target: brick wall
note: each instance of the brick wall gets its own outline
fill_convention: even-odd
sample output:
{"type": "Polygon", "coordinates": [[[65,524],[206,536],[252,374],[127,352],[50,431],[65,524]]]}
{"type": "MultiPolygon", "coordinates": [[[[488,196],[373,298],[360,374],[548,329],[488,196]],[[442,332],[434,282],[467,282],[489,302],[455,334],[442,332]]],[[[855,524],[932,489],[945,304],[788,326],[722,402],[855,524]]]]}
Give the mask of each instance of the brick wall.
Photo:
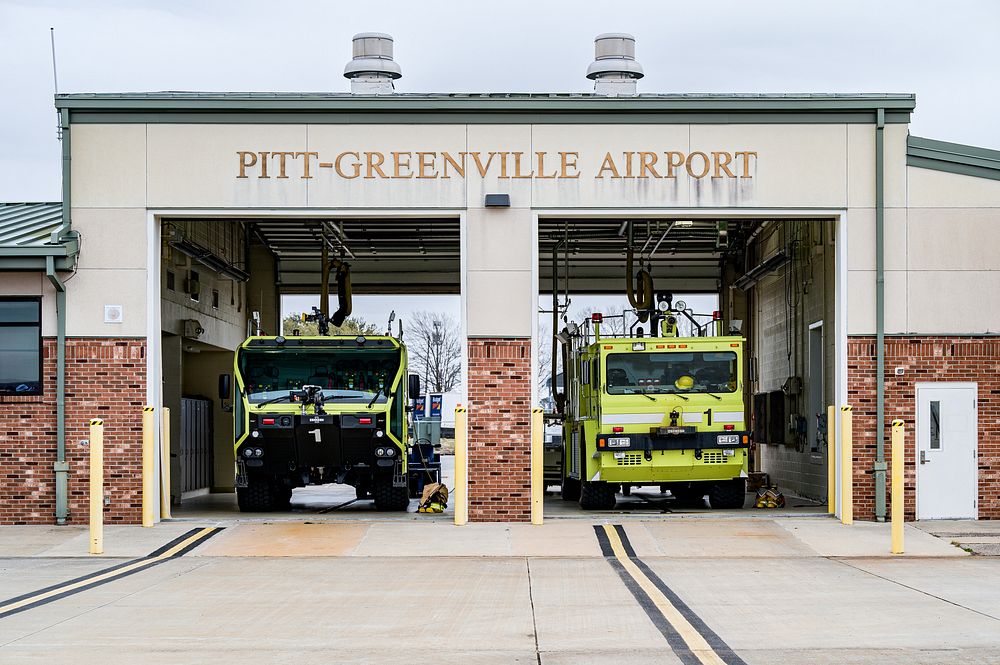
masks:
{"type": "MultiPolygon", "coordinates": [[[[89,449],[79,443],[89,436],[89,420],[97,416],[105,421],[105,491],[111,502],[105,509],[105,521],[112,523],[139,523],[141,519],[141,415],[146,389],[146,345],[143,339],[72,338],[67,340],[66,357],[66,456],[70,469],[68,477],[69,523],[86,523],[88,518],[89,449]]],[[[43,395],[32,397],[0,397],[0,524],[49,524],[55,521],[55,486],[53,466],[56,459],[56,342],[47,337],[43,342],[43,395]]]]}
{"type": "MultiPolygon", "coordinates": [[[[919,336],[886,338],[886,400],[885,423],[886,458],[889,462],[890,423],[896,418],[905,421],[905,515],[908,520],[915,519],[915,438],[916,382],[977,382],[978,388],[979,518],[1000,520],[1000,340],[993,338],[919,336]],[[893,374],[896,367],[905,368],[902,377],[893,374]]],[[[874,463],[876,448],[876,347],[874,337],[850,337],[848,344],[848,401],[854,408],[854,512],[859,519],[874,519],[874,476],[869,472],[874,463]]],[[[887,493],[891,487],[891,468],[887,475],[887,493]]]]}
{"type": "Polygon", "coordinates": [[[530,339],[480,338],[469,340],[468,393],[469,402],[468,429],[469,517],[471,521],[530,521],[530,426],[531,394],[530,339]]]}

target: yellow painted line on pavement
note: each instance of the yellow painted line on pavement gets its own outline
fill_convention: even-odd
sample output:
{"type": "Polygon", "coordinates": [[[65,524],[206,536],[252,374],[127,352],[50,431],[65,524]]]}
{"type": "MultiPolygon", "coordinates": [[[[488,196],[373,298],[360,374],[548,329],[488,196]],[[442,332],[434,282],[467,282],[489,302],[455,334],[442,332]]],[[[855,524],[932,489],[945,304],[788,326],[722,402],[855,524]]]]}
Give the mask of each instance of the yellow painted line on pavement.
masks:
{"type": "Polygon", "coordinates": [[[646,575],[640,570],[626,553],[619,535],[612,525],[604,524],[603,528],[616,558],[625,570],[648,596],[659,611],[681,637],[698,660],[705,665],[726,665],[725,661],[718,655],[702,636],[646,575]]]}
{"type": "Polygon", "coordinates": [[[119,579],[183,555],[208,538],[222,529],[217,527],[207,527],[190,531],[143,558],[124,563],[5,601],[0,601],[0,619],[13,614],[119,579]]]}

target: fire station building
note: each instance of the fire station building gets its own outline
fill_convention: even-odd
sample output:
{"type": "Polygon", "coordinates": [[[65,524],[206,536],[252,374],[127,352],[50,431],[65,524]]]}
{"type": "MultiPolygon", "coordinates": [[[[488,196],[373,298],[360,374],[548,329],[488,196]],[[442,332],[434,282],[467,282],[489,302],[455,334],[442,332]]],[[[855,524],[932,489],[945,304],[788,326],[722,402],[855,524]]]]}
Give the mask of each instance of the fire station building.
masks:
{"type": "Polygon", "coordinates": [[[284,294],[317,294],[322,247],[351,261],[355,294],[460,294],[464,389],[468,413],[469,516],[480,521],[526,521],[530,507],[530,412],[543,396],[534,378],[543,346],[540,295],[624,294],[626,238],[619,229],[631,222],[635,251],[650,265],[657,290],[716,295],[724,324],[747,338],[746,409],[754,434],[753,467],[788,492],[825,501],[827,494],[827,406],[854,408],[853,493],[856,519],[886,516],[890,422],[906,422],[906,517],[1000,518],[1000,152],[912,136],[907,128],[917,102],[912,94],[705,95],[644,92],[633,40],[624,34],[598,37],[592,92],[548,94],[403,94],[394,89],[403,70],[392,59],[392,39],[372,32],[356,37],[347,93],[97,93],[56,95],[62,129],[63,199],[52,203],[4,203],[0,209],[0,524],[86,522],[88,420],[105,419],[106,519],[128,524],[140,521],[142,408],[171,407],[171,458],[174,500],[198,492],[233,492],[232,415],[223,410],[215,386],[252,324],[276,335],[284,294]]]}

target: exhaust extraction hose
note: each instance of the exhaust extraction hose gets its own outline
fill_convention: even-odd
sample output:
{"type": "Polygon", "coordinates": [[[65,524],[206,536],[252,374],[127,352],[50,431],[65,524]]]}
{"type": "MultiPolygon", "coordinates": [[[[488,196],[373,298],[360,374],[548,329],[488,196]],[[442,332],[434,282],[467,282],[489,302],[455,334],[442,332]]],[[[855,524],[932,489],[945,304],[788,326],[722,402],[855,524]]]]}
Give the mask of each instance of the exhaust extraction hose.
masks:
{"type": "Polygon", "coordinates": [[[334,326],[339,327],[343,324],[345,320],[352,313],[352,296],[350,272],[350,265],[341,261],[337,268],[336,274],[338,290],[338,309],[332,316],[330,320],[334,326]]]}
{"type": "Polygon", "coordinates": [[[632,307],[637,310],[638,319],[642,322],[646,322],[649,316],[648,311],[652,305],[653,299],[653,284],[651,275],[648,270],[640,267],[638,274],[634,274],[633,267],[634,251],[631,245],[627,248],[626,283],[628,300],[632,307]]]}

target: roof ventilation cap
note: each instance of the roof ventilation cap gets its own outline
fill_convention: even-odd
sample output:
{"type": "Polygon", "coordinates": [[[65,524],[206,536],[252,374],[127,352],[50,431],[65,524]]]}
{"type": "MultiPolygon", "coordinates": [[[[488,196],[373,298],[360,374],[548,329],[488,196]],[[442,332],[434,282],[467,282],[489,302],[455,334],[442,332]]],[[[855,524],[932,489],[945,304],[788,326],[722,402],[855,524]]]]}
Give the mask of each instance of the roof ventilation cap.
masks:
{"type": "Polygon", "coordinates": [[[353,59],[345,65],[344,76],[351,80],[351,94],[374,95],[395,93],[393,80],[401,78],[402,74],[399,66],[393,59],[393,39],[389,34],[371,32],[355,34],[353,38],[353,59]]]}
{"type": "Polygon", "coordinates": [[[610,96],[637,96],[637,80],[644,76],[642,67],[635,59],[635,37],[626,33],[604,33],[595,37],[595,61],[591,63],[587,70],[587,78],[595,81],[595,93],[610,96]]]}

